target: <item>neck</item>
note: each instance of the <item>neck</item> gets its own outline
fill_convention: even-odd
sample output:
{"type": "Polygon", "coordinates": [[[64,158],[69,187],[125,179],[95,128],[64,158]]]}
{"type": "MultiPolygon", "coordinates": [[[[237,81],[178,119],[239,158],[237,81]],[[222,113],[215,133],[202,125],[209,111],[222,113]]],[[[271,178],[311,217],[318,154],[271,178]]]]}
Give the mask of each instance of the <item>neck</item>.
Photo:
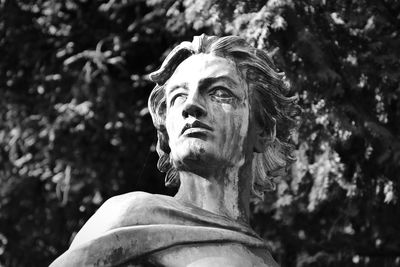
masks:
{"type": "Polygon", "coordinates": [[[209,175],[198,175],[192,172],[184,171],[179,172],[181,185],[178,192],[174,198],[190,203],[208,211],[229,217],[237,221],[248,224],[249,218],[249,200],[250,192],[251,168],[244,166],[239,167],[230,167],[217,170],[209,175]]]}

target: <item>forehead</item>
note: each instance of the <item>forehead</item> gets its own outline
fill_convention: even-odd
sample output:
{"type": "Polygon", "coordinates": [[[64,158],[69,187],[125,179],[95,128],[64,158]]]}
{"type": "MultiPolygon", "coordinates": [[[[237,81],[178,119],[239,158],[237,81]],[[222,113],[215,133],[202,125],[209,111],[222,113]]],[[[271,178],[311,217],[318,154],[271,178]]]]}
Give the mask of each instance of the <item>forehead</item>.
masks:
{"type": "Polygon", "coordinates": [[[179,83],[188,83],[198,81],[205,78],[228,76],[239,85],[241,82],[241,78],[236,68],[235,64],[231,61],[221,57],[209,54],[198,54],[190,57],[185,60],[178,66],[173,74],[167,83],[167,86],[179,83]]]}

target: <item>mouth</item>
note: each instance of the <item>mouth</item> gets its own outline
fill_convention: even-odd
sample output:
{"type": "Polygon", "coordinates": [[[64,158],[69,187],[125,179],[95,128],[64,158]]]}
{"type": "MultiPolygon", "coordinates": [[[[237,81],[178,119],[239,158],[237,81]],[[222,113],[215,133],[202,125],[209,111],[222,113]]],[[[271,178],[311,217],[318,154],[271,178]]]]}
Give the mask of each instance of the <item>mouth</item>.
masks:
{"type": "Polygon", "coordinates": [[[180,134],[181,135],[185,134],[186,135],[192,135],[205,134],[205,133],[213,131],[213,128],[204,123],[197,120],[193,121],[195,122],[190,123],[186,123],[182,130],[180,134]]]}

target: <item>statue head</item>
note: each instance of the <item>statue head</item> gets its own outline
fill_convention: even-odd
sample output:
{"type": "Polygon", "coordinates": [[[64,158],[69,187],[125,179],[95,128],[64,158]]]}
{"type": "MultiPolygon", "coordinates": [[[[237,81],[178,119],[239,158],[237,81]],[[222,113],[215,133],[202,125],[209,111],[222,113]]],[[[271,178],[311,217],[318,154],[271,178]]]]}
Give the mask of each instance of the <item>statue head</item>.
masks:
{"type": "MultiPolygon", "coordinates": [[[[274,187],[273,179],[286,170],[294,160],[293,153],[294,147],[291,142],[291,134],[297,124],[295,118],[299,110],[295,97],[286,97],[289,87],[284,74],[277,71],[272,61],[267,53],[248,44],[244,39],[234,36],[220,37],[202,35],[194,37],[193,42],[183,42],[172,50],[164,61],[160,69],[150,74],[150,78],[156,85],[149,98],[149,109],[158,135],[157,151],[159,158],[157,166],[161,172],[166,172],[166,186],[179,186],[179,150],[171,154],[171,146],[180,146],[181,142],[177,139],[181,134],[197,137],[199,153],[207,154],[208,149],[214,156],[209,163],[226,164],[235,163],[238,159],[232,160],[237,144],[251,145],[245,152],[250,150],[252,174],[251,187],[253,195],[261,198],[264,192],[274,187]],[[223,120],[227,123],[213,122],[211,126],[197,117],[208,116],[207,112],[215,112],[216,120],[223,120]],[[187,122],[182,128],[174,129],[173,115],[167,115],[167,111],[187,122]],[[204,90],[208,90],[206,94],[211,106],[197,96],[204,90]],[[194,78],[196,85],[196,91],[185,88],[194,78]],[[212,109],[213,100],[221,109],[212,109]],[[255,139],[255,142],[243,142],[245,138],[255,139]],[[208,133],[215,131],[213,138],[208,138],[208,133]],[[197,127],[195,131],[187,130],[193,125],[197,127]],[[243,134],[235,134],[235,127],[241,128],[236,130],[243,134]],[[176,102],[180,109],[173,110],[176,102]],[[213,139],[202,143],[202,139],[213,139]],[[227,140],[231,141],[232,146],[227,145],[227,140]],[[245,136],[252,131],[252,136],[245,136]],[[212,77],[208,77],[209,72],[212,77]]],[[[196,161],[197,153],[189,157],[192,161],[196,161]]],[[[189,143],[185,145],[197,147],[197,143],[189,143]]]]}

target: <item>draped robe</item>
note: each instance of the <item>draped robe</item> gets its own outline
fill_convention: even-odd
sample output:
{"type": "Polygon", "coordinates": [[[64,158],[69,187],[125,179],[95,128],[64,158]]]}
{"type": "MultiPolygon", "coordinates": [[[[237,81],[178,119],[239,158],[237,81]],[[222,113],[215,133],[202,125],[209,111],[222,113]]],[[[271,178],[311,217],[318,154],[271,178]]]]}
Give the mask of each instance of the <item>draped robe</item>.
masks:
{"type": "Polygon", "coordinates": [[[104,203],[99,209],[88,221],[77,234],[69,249],[52,263],[50,267],[65,266],[120,266],[128,263],[143,262],[143,259],[150,258],[152,254],[178,246],[187,246],[223,244],[241,244],[247,248],[264,252],[261,257],[266,264],[261,266],[277,266],[268,252],[266,243],[247,225],[235,221],[227,217],[215,214],[188,203],[182,202],[168,196],[151,194],[143,192],[133,192],[112,198],[104,203]]]}

